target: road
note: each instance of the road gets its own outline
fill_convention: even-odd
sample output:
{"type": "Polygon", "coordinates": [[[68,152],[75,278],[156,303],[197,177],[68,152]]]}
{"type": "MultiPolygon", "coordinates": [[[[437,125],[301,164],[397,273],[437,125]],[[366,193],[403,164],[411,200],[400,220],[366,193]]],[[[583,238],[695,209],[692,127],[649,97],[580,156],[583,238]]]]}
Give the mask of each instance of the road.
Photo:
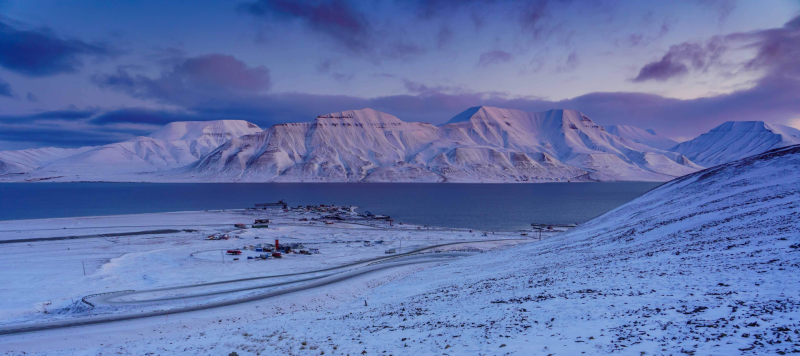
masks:
{"type": "Polygon", "coordinates": [[[330,268],[298,273],[247,278],[158,289],[135,291],[97,296],[95,300],[100,303],[121,304],[151,303],[186,298],[195,298],[302,283],[303,284],[259,294],[190,306],[131,314],[101,316],[51,322],[47,322],[23,325],[12,325],[0,327],[0,335],[7,335],[106,323],[130,320],[210,309],[233,305],[321,287],[377,271],[392,268],[417,264],[435,263],[471,255],[466,253],[436,253],[417,255],[421,252],[452,245],[505,240],[483,240],[479,241],[462,241],[430,246],[399,254],[369,259],[330,268]],[[257,286],[253,286],[172,298],[156,298],[132,301],[118,301],[119,297],[162,291],[183,289],[264,279],[315,274],[356,267],[361,266],[352,270],[286,282],[257,286]]]}
{"type": "Polygon", "coordinates": [[[195,232],[198,230],[192,230],[186,229],[182,230],[168,229],[161,229],[159,230],[153,230],[130,232],[96,234],[90,235],[68,236],[49,237],[31,238],[20,239],[0,240],[0,244],[19,243],[65,240],[94,238],[115,237],[145,235],[170,234],[184,232],[195,232]]]}

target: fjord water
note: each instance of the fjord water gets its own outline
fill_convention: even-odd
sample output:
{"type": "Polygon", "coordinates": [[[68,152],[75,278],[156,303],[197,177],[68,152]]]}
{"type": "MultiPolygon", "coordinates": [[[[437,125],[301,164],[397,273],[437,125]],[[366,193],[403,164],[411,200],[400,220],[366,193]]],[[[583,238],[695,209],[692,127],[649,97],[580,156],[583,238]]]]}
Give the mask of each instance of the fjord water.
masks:
{"type": "Polygon", "coordinates": [[[562,224],[585,222],[627,202],[660,184],[635,182],[599,183],[489,184],[359,183],[241,183],[219,184],[81,183],[18,183],[0,184],[0,220],[33,219],[223,209],[239,209],[252,206],[256,203],[273,202],[283,199],[291,206],[326,204],[359,206],[358,211],[389,215],[397,221],[426,225],[508,231],[529,228],[531,223],[562,224]]]}

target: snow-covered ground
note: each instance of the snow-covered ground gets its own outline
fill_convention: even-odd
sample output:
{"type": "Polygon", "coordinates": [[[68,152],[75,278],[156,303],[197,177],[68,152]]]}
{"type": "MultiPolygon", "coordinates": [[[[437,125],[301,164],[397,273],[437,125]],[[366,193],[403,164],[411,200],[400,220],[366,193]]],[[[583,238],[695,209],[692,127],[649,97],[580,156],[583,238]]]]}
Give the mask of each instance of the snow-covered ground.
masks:
{"type": "MultiPolygon", "coordinates": [[[[709,169],[671,181],[618,208],[571,231],[551,238],[428,266],[416,265],[364,275],[355,279],[321,288],[226,308],[135,321],[0,337],[0,348],[10,354],[146,354],[331,355],[429,355],[494,354],[545,355],[608,354],[640,355],[663,354],[736,355],[784,354],[800,351],[800,282],[797,278],[800,260],[800,146],[791,146],[709,169]]],[[[244,264],[215,262],[225,268],[243,268],[228,275],[247,272],[244,264]]],[[[3,252],[3,268],[24,269],[6,261],[9,252],[3,252]]],[[[465,232],[440,232],[442,240],[465,232]]],[[[126,270],[137,280],[139,265],[126,270]]],[[[201,281],[204,269],[187,277],[201,281]]]]}
{"type": "MultiPolygon", "coordinates": [[[[339,266],[367,259],[394,256],[384,252],[392,248],[402,252],[433,245],[472,240],[500,240],[468,244],[472,248],[487,250],[527,241],[502,241],[525,238],[518,233],[495,234],[466,230],[432,229],[377,220],[339,221],[319,218],[330,213],[271,210],[230,210],[224,211],[189,212],[13,221],[0,221],[0,285],[6,286],[0,293],[0,328],[15,325],[69,320],[174,308],[176,303],[157,303],[152,305],[118,306],[97,305],[94,309],[80,300],[92,294],[129,290],[144,290],[248,278],[307,272],[339,266]],[[246,259],[261,254],[244,248],[251,245],[272,243],[278,238],[281,244],[302,243],[308,248],[317,248],[321,253],[312,255],[284,254],[282,259],[246,259]],[[253,224],[254,219],[270,219],[269,228],[237,229],[235,223],[253,224]],[[224,233],[233,236],[228,240],[205,240],[210,235],[224,233]],[[223,254],[227,249],[241,249],[244,253],[240,257],[223,254]]],[[[194,305],[263,293],[266,288],[180,301],[177,306],[194,305]]],[[[189,289],[190,293],[208,293],[227,289],[258,286],[263,280],[189,289]]],[[[28,348],[19,348],[0,336],[0,349],[14,354],[28,348]]],[[[443,251],[463,248],[466,244],[437,248],[443,251]]],[[[239,307],[232,307],[234,314],[247,314],[239,307]]],[[[285,277],[268,282],[285,282],[293,279],[285,277]]],[[[194,311],[190,319],[207,313],[194,311]]],[[[395,273],[411,269],[398,267],[395,273]]],[[[306,277],[322,276],[314,273],[306,277]]]]}

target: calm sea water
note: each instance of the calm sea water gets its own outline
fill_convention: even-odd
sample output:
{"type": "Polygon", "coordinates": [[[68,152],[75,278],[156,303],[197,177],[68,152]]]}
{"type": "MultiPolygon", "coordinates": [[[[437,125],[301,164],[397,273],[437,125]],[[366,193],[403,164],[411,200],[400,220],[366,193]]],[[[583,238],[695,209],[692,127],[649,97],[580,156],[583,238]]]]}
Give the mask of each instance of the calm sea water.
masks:
{"type": "Polygon", "coordinates": [[[397,221],[419,224],[492,230],[514,230],[528,228],[531,223],[562,224],[585,222],[627,202],[658,185],[658,183],[625,183],[484,184],[434,184],[412,183],[295,184],[291,183],[217,184],[87,183],[70,183],[0,184],[0,220],[30,219],[201,210],[246,208],[262,202],[273,202],[282,199],[292,206],[326,204],[358,206],[360,212],[389,215],[397,221]]]}

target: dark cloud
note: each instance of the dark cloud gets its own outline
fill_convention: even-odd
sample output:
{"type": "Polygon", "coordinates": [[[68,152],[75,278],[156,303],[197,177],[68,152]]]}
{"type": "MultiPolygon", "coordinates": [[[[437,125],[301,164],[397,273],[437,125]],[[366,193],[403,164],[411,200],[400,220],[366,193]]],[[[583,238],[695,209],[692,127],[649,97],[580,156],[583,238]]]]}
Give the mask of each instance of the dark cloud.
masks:
{"type": "Polygon", "coordinates": [[[148,98],[181,105],[195,105],[200,102],[217,99],[222,100],[235,98],[267,91],[271,86],[269,70],[265,66],[250,67],[232,56],[217,54],[212,54],[190,58],[161,73],[158,78],[152,78],[142,75],[134,75],[119,67],[116,73],[107,75],[98,75],[93,78],[93,82],[101,87],[121,91],[138,98],[148,98]]]}
{"type": "Polygon", "coordinates": [[[355,78],[355,74],[348,74],[336,72],[332,73],[331,72],[331,77],[335,80],[342,83],[350,82],[351,80],[355,78]]]}
{"type": "Polygon", "coordinates": [[[717,12],[719,22],[722,22],[726,20],[728,16],[732,13],[736,6],[736,0],[696,0],[698,4],[708,7],[717,12]]]}
{"type": "Polygon", "coordinates": [[[102,44],[93,44],[74,39],[65,39],[58,36],[48,29],[26,30],[16,28],[0,20],[0,66],[15,72],[32,77],[36,77],[75,72],[82,66],[84,57],[91,56],[102,58],[115,56],[118,52],[109,46],[102,44]]]}
{"type": "Polygon", "coordinates": [[[451,42],[454,38],[454,34],[452,30],[449,26],[444,25],[440,29],[436,37],[436,48],[441,49],[451,42]]]}
{"type": "Polygon", "coordinates": [[[388,44],[385,48],[381,50],[379,58],[391,59],[405,61],[409,60],[428,51],[425,48],[412,42],[403,41],[399,41],[388,44]]]}
{"type": "Polygon", "coordinates": [[[43,146],[49,146],[69,148],[75,147],[103,145],[123,141],[144,134],[145,132],[133,130],[127,130],[127,132],[115,131],[112,132],[97,130],[75,129],[67,127],[37,126],[0,126],[0,141],[37,143],[43,146]]]}
{"type": "Polygon", "coordinates": [[[255,16],[265,18],[269,20],[295,20],[300,22],[305,26],[338,42],[349,50],[355,53],[369,52],[373,45],[371,36],[375,32],[367,20],[367,16],[350,3],[343,0],[298,1],[288,0],[259,0],[240,5],[240,10],[255,16]]]}
{"type": "Polygon", "coordinates": [[[576,51],[572,51],[565,60],[563,65],[560,66],[556,69],[560,72],[568,72],[572,71],[576,69],[580,63],[579,57],[576,51]]]}
{"type": "Polygon", "coordinates": [[[511,60],[512,56],[510,53],[504,51],[498,50],[491,51],[485,52],[479,56],[478,66],[485,67],[496,64],[507,62],[511,60]]]}
{"type": "Polygon", "coordinates": [[[0,97],[9,97],[9,98],[13,97],[13,92],[11,87],[9,83],[5,82],[1,77],[0,79],[0,97]]]}
{"type": "Polygon", "coordinates": [[[642,82],[651,80],[664,81],[688,74],[690,68],[697,70],[705,70],[715,64],[719,63],[720,58],[726,49],[723,43],[718,39],[714,39],[705,44],[691,43],[684,43],[677,45],[671,46],[669,50],[660,60],[649,63],[644,66],[633,80],[635,82],[642,82]]]}
{"type": "Polygon", "coordinates": [[[538,0],[536,1],[531,1],[526,3],[520,14],[520,22],[523,29],[533,35],[534,38],[540,38],[545,31],[544,21],[549,15],[549,7],[548,9],[549,2],[546,0],[538,0]]]}
{"type": "Polygon", "coordinates": [[[83,119],[87,119],[95,115],[98,112],[94,110],[55,110],[53,111],[45,111],[40,113],[27,115],[4,115],[0,116],[0,124],[5,123],[5,124],[12,123],[16,124],[23,123],[34,123],[44,121],[51,121],[55,120],[68,121],[79,121],[83,119]]]}
{"type": "Polygon", "coordinates": [[[316,67],[316,71],[321,74],[326,74],[330,72],[332,67],[334,66],[334,61],[331,59],[325,59],[318,63],[316,67]]]}
{"type": "Polygon", "coordinates": [[[195,114],[185,113],[180,113],[148,109],[134,108],[129,108],[105,112],[92,118],[90,122],[97,125],[104,125],[124,123],[146,124],[162,126],[174,121],[201,121],[206,119],[195,114]]]}
{"type": "Polygon", "coordinates": [[[135,136],[148,134],[154,130],[144,127],[135,128],[109,125],[110,126],[100,126],[91,123],[92,118],[99,113],[94,110],[57,110],[28,115],[10,115],[0,116],[0,141],[34,143],[40,146],[74,147],[99,145],[123,141],[135,136]]]}
{"type": "Polygon", "coordinates": [[[23,117],[33,120],[45,120],[49,119],[51,120],[55,119],[62,120],[77,120],[90,118],[96,114],[98,110],[56,110],[54,111],[48,111],[36,114],[25,116],[23,117]]]}

